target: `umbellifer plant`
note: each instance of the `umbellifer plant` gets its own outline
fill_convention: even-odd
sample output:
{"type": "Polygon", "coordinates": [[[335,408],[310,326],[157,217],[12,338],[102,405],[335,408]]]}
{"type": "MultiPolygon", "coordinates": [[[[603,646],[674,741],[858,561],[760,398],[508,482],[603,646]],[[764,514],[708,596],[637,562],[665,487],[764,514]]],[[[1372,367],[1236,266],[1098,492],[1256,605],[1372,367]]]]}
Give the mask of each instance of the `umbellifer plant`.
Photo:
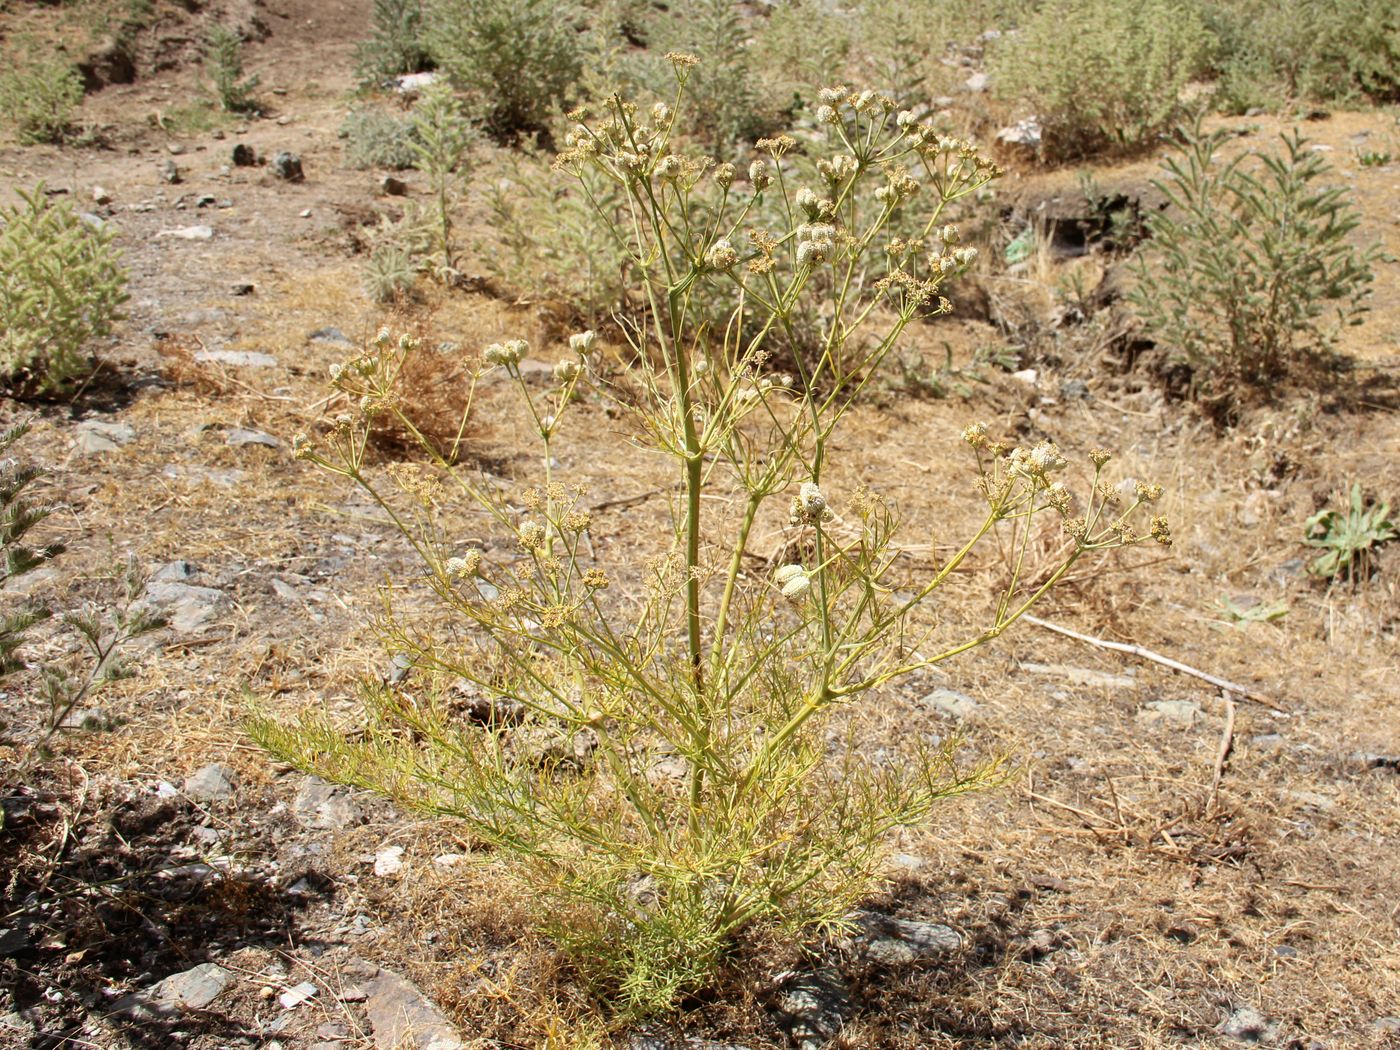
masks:
{"type": "Polygon", "coordinates": [[[487,346],[483,363],[513,380],[541,446],[542,477],[514,506],[486,480],[449,465],[426,441],[431,464],[381,471],[365,458],[369,430],[385,417],[407,425],[391,383],[410,342],[383,333],[365,353],[332,373],[359,413],[339,416],[323,435],[296,439],[297,455],[354,481],[399,525],[426,566],[425,580],[453,626],[394,614],[395,595],[387,594],[384,637],[417,672],[410,685],[367,684],[369,724],[352,728],[313,713],[293,727],[256,715],[253,735],[274,754],[335,781],[377,790],[416,810],[460,819],[480,842],[495,848],[533,898],[543,927],[624,1017],[657,1012],[708,981],[738,935],[832,929],[879,883],[888,831],[921,821],[939,801],[997,779],[998,761],[957,770],[947,747],[914,743],[900,764],[871,763],[854,748],[828,752],[828,734],[840,712],[900,679],[998,637],[1079,560],[1150,538],[1170,542],[1162,517],[1138,535],[1131,516],[1161,490],[1143,485],[1128,500],[1098,478],[1108,453],[1094,452],[1094,484],[1077,497],[1057,477],[1067,462],[1052,443],[1013,449],[992,442],[981,424],[964,432],[981,465],[982,525],[933,572],[919,577],[899,559],[897,509],[880,494],[827,480],[832,436],[909,323],[946,309],[938,284],[972,257],[941,222],[946,206],[999,174],[967,143],[942,137],[872,92],[823,91],[819,150],[837,173],[827,194],[792,184],[787,135],[764,140],[746,170],[688,155],[672,131],[692,58],[676,55],[677,99],[644,111],[614,97],[597,116],[580,113],[558,166],[567,173],[599,172],[630,199],[631,223],[611,229],[633,261],[647,309],[624,322],[634,351],[623,382],[609,386],[595,375],[592,332],[574,335],[545,392],[530,385],[522,340],[487,346]],[[633,566],[595,561],[585,494],[556,473],[553,455],[583,384],[595,384],[633,419],[638,443],[669,458],[677,479],[670,547],[625,581],[633,566]],[[949,640],[920,611],[984,540],[997,534],[1008,557],[1007,581],[986,624],[949,640]],[[793,361],[796,376],[774,375],[764,345],[790,321],[819,272],[832,271],[836,293],[822,347],[793,361]],[[923,237],[887,243],[885,276],[852,295],[845,280],[901,209],[919,209],[923,237]],[[698,320],[692,297],[704,282],[730,282],[740,293],[724,327],[698,320]],[[771,528],[788,531],[788,563],[755,575],[745,567],[753,536],[771,528]],[[465,505],[509,537],[500,547],[472,548],[461,541],[465,505]],[[781,199],[782,227],[746,229],[763,194],[781,199]],[[1031,555],[1046,530],[1062,539],[1052,565],[1031,555]],[[713,197],[694,192],[707,179],[721,188],[713,197]]]}

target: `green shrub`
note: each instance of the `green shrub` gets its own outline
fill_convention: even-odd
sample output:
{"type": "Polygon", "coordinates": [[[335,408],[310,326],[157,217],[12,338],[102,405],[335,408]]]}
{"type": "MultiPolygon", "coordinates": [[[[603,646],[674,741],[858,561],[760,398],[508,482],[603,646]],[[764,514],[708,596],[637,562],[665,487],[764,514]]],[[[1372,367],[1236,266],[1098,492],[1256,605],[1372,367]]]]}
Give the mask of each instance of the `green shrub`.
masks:
{"type": "Polygon", "coordinates": [[[1292,367],[1329,349],[1343,325],[1360,322],[1378,248],[1358,249],[1350,240],[1361,219],[1346,187],[1326,185],[1333,170],[1299,135],[1284,136],[1280,153],[1247,152],[1228,162],[1218,154],[1225,135],[1190,134],[1184,150],[1164,162],[1165,177],[1154,183],[1168,198],[1169,208],[1150,217],[1148,244],[1136,263],[1137,283],[1131,297],[1149,335],[1191,369],[1196,392],[1229,402],[1243,385],[1259,385],[1278,378],[1292,367]]]}
{"type": "Polygon", "coordinates": [[[0,72],[0,115],[14,130],[20,144],[53,143],[61,142],[69,130],[73,112],[83,98],[82,78],[72,65],[55,58],[35,61],[21,61],[0,72]]]}
{"type": "Polygon", "coordinates": [[[411,147],[415,155],[415,165],[428,179],[431,201],[426,213],[431,239],[430,251],[435,257],[434,267],[441,280],[450,281],[456,277],[456,261],[452,238],[453,214],[462,194],[467,178],[465,163],[473,137],[463,109],[451,86],[444,81],[429,86],[422,94],[413,112],[411,147]]]}
{"type": "MultiPolygon", "coordinates": [[[[521,496],[449,461],[429,441],[430,465],[415,470],[377,465],[365,452],[376,429],[405,424],[393,379],[414,341],[384,333],[331,377],[358,412],[293,442],[297,456],[349,479],[403,528],[425,568],[387,594],[384,638],[414,671],[409,687],[367,682],[368,726],[342,725],[320,709],[293,727],[255,716],[254,737],[276,755],[333,780],[376,790],[419,812],[455,818],[510,865],[544,927],[623,1017],[659,1012],[706,983],[743,933],[795,936],[844,925],[851,908],[880,884],[889,830],[921,821],[945,798],[997,780],[997,762],[956,769],[949,744],[920,733],[889,763],[842,741],[841,713],[898,681],[1000,636],[1076,564],[1148,538],[1170,543],[1166,518],[1155,517],[1139,536],[1134,512],[1162,496],[1147,484],[1126,501],[1099,474],[1109,454],[1095,451],[1078,497],[1056,479],[1067,462],[1050,442],[1010,451],[975,424],[962,434],[978,459],[978,524],[937,568],[915,567],[895,544],[900,515],[885,496],[835,480],[841,423],[913,322],[943,313],[939,285],[968,259],[935,234],[944,207],[998,174],[969,144],[895,118],[874,93],[827,92],[808,149],[840,174],[819,196],[800,184],[789,160],[795,138],[765,139],[760,158],[714,169],[677,146],[667,109],[635,108],[618,98],[575,130],[557,165],[574,176],[609,182],[628,203],[623,224],[598,216],[629,257],[637,305],[619,324],[631,336],[626,373],[607,393],[622,432],[668,465],[677,498],[649,521],[655,533],[618,559],[591,544],[589,500],[554,460],[599,359],[592,331],[575,334],[546,382],[522,372],[523,339],[486,346],[482,360],[516,389],[523,431],[537,437],[539,484],[521,496]],[[934,595],[985,541],[991,565],[1006,551],[1011,567],[982,621],[958,631],[931,610],[934,595]],[[805,298],[821,298],[832,313],[828,338],[778,375],[766,345],[805,298]],[[708,285],[743,287],[727,323],[715,325],[694,304],[708,285]],[[901,202],[922,214],[925,243],[891,243],[888,222],[901,202]],[[790,561],[771,573],[752,571],[753,539],[777,533],[790,561]],[[856,283],[868,242],[887,246],[882,279],[856,283]],[[776,227],[753,223],[751,209],[764,196],[781,200],[776,227]],[[440,611],[420,620],[410,611],[432,601],[440,611]],[[828,298],[827,271],[848,293],[828,298]],[[500,537],[475,549],[464,536],[500,537]]],[[[852,475],[873,450],[857,449],[852,475]]]]}
{"type": "Polygon", "coordinates": [[[581,70],[580,38],[569,7],[550,0],[426,0],[426,42],[435,61],[465,93],[468,113],[498,139],[509,140],[545,129],[552,112],[565,102],[581,70]]]}
{"type": "Polygon", "coordinates": [[[401,170],[414,167],[417,160],[416,148],[419,144],[412,119],[401,118],[380,108],[364,107],[352,111],[342,124],[339,133],[346,143],[346,158],[349,165],[357,169],[386,168],[401,170]]]}
{"type": "Polygon", "coordinates": [[[65,201],[48,199],[41,185],[29,192],[19,191],[20,204],[0,208],[0,362],[0,376],[17,392],[56,393],[91,370],[91,359],[82,353],[87,342],[110,333],[126,298],[126,277],[108,229],[95,229],[77,215],[65,201]]]}
{"type": "Polygon", "coordinates": [[[431,67],[431,58],[423,40],[423,21],[422,0],[374,0],[372,37],[357,47],[357,75],[369,86],[379,85],[394,77],[423,71],[431,67]]]}
{"type": "Polygon", "coordinates": [[[256,75],[245,79],[242,52],[243,41],[239,33],[228,27],[217,24],[210,31],[206,43],[204,68],[220,106],[225,112],[252,112],[258,108],[251,94],[260,82],[256,75]]]}
{"type": "MultiPolygon", "coordinates": [[[[9,586],[11,581],[39,567],[62,552],[63,546],[57,543],[36,547],[26,541],[27,533],[52,513],[52,507],[31,503],[24,492],[43,473],[32,467],[22,466],[13,458],[6,458],[11,448],[30,428],[25,423],[0,432],[0,557],[0,591],[9,586]]],[[[17,609],[0,613],[0,677],[11,674],[25,666],[17,653],[28,629],[51,616],[53,612],[44,605],[26,601],[17,609]]]]}
{"type": "Polygon", "coordinates": [[[1017,35],[1003,37],[992,57],[996,93],[1008,102],[1022,102],[1033,111],[1042,128],[1041,154],[1050,161],[1064,161],[1113,150],[1132,151],[1149,145],[1180,118],[1182,92],[1189,80],[1203,69],[1209,52],[1209,36],[1194,0],[1051,0],[1036,12],[1017,35]]]}
{"type": "Polygon", "coordinates": [[[1400,8],[1387,0],[1238,0],[1208,7],[1210,23],[1219,40],[1217,59],[1220,104],[1226,109],[1241,113],[1252,107],[1275,108],[1293,101],[1354,101],[1365,97],[1377,102],[1400,101],[1400,8]]]}

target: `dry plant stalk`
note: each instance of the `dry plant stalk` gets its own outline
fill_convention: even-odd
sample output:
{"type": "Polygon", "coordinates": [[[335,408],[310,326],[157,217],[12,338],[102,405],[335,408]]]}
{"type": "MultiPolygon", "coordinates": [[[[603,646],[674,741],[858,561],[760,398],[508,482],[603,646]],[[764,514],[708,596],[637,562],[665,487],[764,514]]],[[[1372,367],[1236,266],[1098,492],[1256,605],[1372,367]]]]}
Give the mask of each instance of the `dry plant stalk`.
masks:
{"type": "Polygon", "coordinates": [[[405,533],[426,566],[425,583],[462,628],[448,631],[394,613],[395,593],[385,593],[384,637],[417,670],[413,690],[368,684],[369,726],[352,736],[320,714],[289,727],[256,715],[253,735],[276,755],[339,782],[371,788],[417,810],[455,817],[503,855],[540,907],[541,923],[624,1017],[658,1012],[708,981],[738,934],[757,929],[794,935],[838,925],[879,883],[887,831],[921,821],[939,801],[998,780],[999,760],[956,769],[950,745],[913,741],[900,764],[872,763],[853,746],[830,753],[826,730],[836,709],[1000,635],[1083,558],[1148,539],[1171,542],[1165,518],[1137,531],[1134,514],[1162,494],[1154,485],[1124,495],[1100,479],[1108,452],[1093,453],[1093,486],[1077,498],[1057,476],[1068,464],[1052,443],[1014,449],[993,442],[979,423],[963,434],[979,460],[983,524],[947,562],[918,580],[897,569],[897,508],[875,491],[848,492],[848,528],[833,528],[835,494],[824,476],[831,439],[912,320],[946,311],[939,285],[974,257],[940,221],[945,206],[1000,174],[967,143],[941,136],[873,91],[824,90],[818,115],[825,133],[821,190],[794,184],[791,136],[763,139],[743,181],[738,168],[685,153],[677,125],[692,58],[676,54],[677,98],[645,111],[614,97],[596,118],[580,112],[557,167],[615,185],[629,200],[628,222],[608,227],[640,276],[643,311],[621,319],[632,348],[627,395],[613,398],[642,446],[670,459],[678,482],[671,552],[646,563],[643,594],[623,594],[593,556],[582,489],[556,476],[552,451],[582,383],[593,382],[594,334],[575,334],[547,392],[535,392],[520,372],[523,339],[486,347],[482,366],[507,372],[541,444],[542,477],[519,509],[420,435],[433,467],[369,469],[364,453],[377,426],[411,427],[389,379],[414,342],[383,331],[370,349],[332,375],[360,407],[318,438],[297,437],[296,454],[359,485],[405,533]],[[969,637],[947,640],[918,620],[919,610],[981,542],[997,536],[1012,566],[991,621],[969,637]],[[794,358],[796,377],[773,374],[767,346],[814,294],[837,290],[819,346],[794,358]],[[759,580],[741,572],[756,522],[781,514],[802,558],[759,580]],[[444,523],[463,504],[485,514],[513,543],[513,550],[466,548],[444,523]],[[1033,578],[1027,557],[1044,515],[1061,526],[1057,568],[1033,578]],[[737,304],[724,326],[710,325],[696,305],[701,289],[715,283],[732,286],[737,304]],[[781,200],[782,227],[749,228],[765,193],[781,200]],[[891,222],[913,210],[922,236],[893,240],[891,222]],[[735,495],[739,513],[727,515],[702,496],[735,495]]]}

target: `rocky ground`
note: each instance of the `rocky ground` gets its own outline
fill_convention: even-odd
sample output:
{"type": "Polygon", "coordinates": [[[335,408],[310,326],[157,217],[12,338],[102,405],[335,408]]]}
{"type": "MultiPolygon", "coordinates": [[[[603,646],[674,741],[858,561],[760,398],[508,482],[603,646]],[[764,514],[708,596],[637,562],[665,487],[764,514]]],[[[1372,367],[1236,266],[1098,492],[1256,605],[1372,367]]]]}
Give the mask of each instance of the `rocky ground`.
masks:
{"type": "MultiPolygon", "coordinates": [[[[144,581],[134,599],[171,620],[133,651],[135,674],[74,711],[55,753],[6,794],[0,849],[0,1046],[147,1048],[569,1047],[587,1005],[485,858],[452,828],[409,820],[382,802],[272,764],[242,732],[250,703],[289,713],[311,705],[351,715],[361,675],[392,675],[372,630],[379,585],[410,570],[408,550],[371,506],[289,456],[289,440],[334,407],[323,378],[387,318],[360,290],[355,231],[393,203],[378,173],[349,170],[337,132],[349,104],[354,43],[368,33],[369,0],[272,0],[226,11],[258,25],[249,57],[269,107],[262,117],[195,130],[162,119],[199,90],[185,51],[198,23],[144,41],[149,68],[86,99],[99,146],[0,148],[5,189],[42,180],[114,230],[132,277],[129,313],[91,386],[65,404],[3,404],[3,420],[35,419],[21,454],[49,469],[45,493],[60,509],[47,526],[69,551],[23,584],[58,605],[120,606],[119,568],[134,557],[144,581]]],[[[1022,769],[1011,786],[957,803],[896,843],[890,885],[841,941],[744,954],[719,994],[650,1031],[614,1033],[618,1047],[661,1049],[1266,1046],[1329,1049],[1400,1046],[1400,589],[1393,552],[1361,588],[1327,587],[1306,574],[1301,522],[1356,480],[1394,499],[1400,275],[1382,265],[1371,318],[1345,344],[1360,366],[1335,389],[1254,410],[1226,431],[1164,396],[1159,382],[1103,342],[1051,335],[1051,353],[974,387],[970,401],[891,394],[859,414],[834,456],[836,484],[868,483],[895,498],[913,526],[952,534],[975,509],[956,434],[973,417],[1007,433],[1055,437],[1070,451],[1116,446],[1126,470],[1162,481],[1178,541],[1170,558],[1072,577],[1039,615],[1090,636],[1147,648],[1246,687],[1235,695],[1151,661],[1029,626],[860,715],[860,740],[876,755],[910,732],[963,735],[969,754],[1010,753],[1022,769]],[[1288,614],[1272,622],[1229,613],[1244,610],[1283,602],[1288,614]]],[[[601,405],[588,402],[559,454],[562,470],[587,487],[601,560],[635,561],[653,545],[664,507],[654,465],[624,448],[601,405]]],[[[559,335],[537,308],[479,291],[431,292],[413,319],[460,346],[523,335],[550,361],[559,335]]],[[[1400,250],[1400,165],[1361,168],[1350,160],[1357,143],[1388,134],[1394,119],[1371,112],[1333,114],[1305,128],[1354,184],[1371,233],[1400,250]]],[[[530,483],[507,390],[487,388],[472,453],[509,483],[530,483]]],[[[968,316],[915,338],[958,351],[1006,338],[1008,287],[991,281],[968,316]]],[[[1073,171],[1013,176],[1004,193],[1026,216],[1054,216],[1075,183],[1073,171]]],[[[11,680],[5,699],[12,762],[44,710],[33,682],[11,680]]],[[[995,565],[973,571],[946,615],[973,618],[995,565]]],[[[74,659],[71,635],[54,627],[37,633],[31,662],[74,659]]],[[[1149,160],[1095,171],[1105,185],[1142,187],[1154,164],[1149,160]]],[[[1112,261],[1092,255],[1045,264],[1112,280],[1112,261]]],[[[1285,125],[1266,116],[1238,122],[1244,141],[1264,142],[1285,125]]]]}

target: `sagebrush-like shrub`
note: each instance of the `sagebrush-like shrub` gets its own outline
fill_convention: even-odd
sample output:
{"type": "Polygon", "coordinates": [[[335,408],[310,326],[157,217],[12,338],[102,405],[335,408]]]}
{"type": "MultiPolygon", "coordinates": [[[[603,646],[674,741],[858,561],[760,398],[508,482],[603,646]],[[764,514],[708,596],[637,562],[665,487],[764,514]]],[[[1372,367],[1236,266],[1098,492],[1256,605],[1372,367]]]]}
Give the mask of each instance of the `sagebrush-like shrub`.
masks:
{"type": "Polygon", "coordinates": [[[465,94],[468,112],[494,136],[506,140],[545,129],[552,112],[566,100],[581,71],[581,46],[571,7],[551,0],[425,0],[426,41],[435,62],[465,94]]]}
{"type": "Polygon", "coordinates": [[[1209,22],[1218,39],[1216,63],[1221,106],[1239,113],[1253,107],[1274,108],[1292,101],[1352,101],[1365,98],[1381,103],[1400,100],[1400,7],[1388,0],[1234,0],[1207,6],[1209,22]]]}
{"type": "Polygon", "coordinates": [[[356,51],[356,73],[366,85],[377,86],[394,77],[423,71],[431,67],[431,58],[423,39],[424,26],[422,0],[374,0],[372,36],[358,45],[356,51]]]}
{"type": "Polygon", "coordinates": [[[12,127],[20,143],[24,145],[61,142],[69,130],[74,110],[83,98],[82,78],[72,65],[57,59],[34,61],[23,61],[0,72],[0,118],[12,127]]]}
{"type": "MultiPolygon", "coordinates": [[[[809,149],[834,172],[828,185],[805,186],[789,160],[798,142],[783,134],[714,169],[671,134],[683,95],[645,109],[616,98],[574,128],[558,166],[573,177],[607,182],[628,202],[623,223],[598,215],[630,259],[636,306],[619,324],[630,340],[627,372],[615,385],[598,375],[594,333],[576,333],[547,378],[525,375],[523,339],[486,346],[481,361],[515,387],[528,433],[538,436],[539,483],[519,495],[448,460],[430,440],[427,465],[378,467],[365,453],[376,429],[406,423],[392,377],[414,340],[383,333],[360,355],[331,371],[346,410],[294,444],[297,456],[346,477],[398,523],[423,560],[408,605],[433,598],[442,614],[419,620],[387,594],[384,638],[414,672],[407,686],[367,682],[368,725],[342,725],[320,710],[291,727],[257,716],[254,736],[276,755],[339,782],[375,789],[420,812],[455,818],[509,863],[542,925],[623,1016],[656,1013],[708,982],[738,936],[750,931],[791,937],[843,925],[853,905],[879,885],[889,830],[921,821],[941,800],[997,780],[997,761],[957,768],[947,742],[912,731],[898,760],[877,761],[837,731],[840,711],[879,698],[882,688],[1000,636],[1081,560],[1148,539],[1171,542],[1165,517],[1138,526],[1135,513],[1163,495],[1144,483],[1126,499],[1099,474],[1109,455],[1098,450],[1077,494],[1058,479],[1068,462],[1051,442],[1014,450],[991,441],[980,423],[962,434],[976,457],[981,524],[936,568],[914,567],[895,542],[900,514],[887,496],[833,480],[837,430],[912,322],[944,313],[940,284],[972,259],[943,236],[943,209],[1000,173],[968,144],[907,118],[876,93],[827,89],[809,149]],[[676,497],[645,548],[614,560],[590,541],[590,500],[555,458],[586,387],[606,398],[632,440],[670,465],[676,497]],[[952,631],[928,604],[985,541],[1010,568],[982,623],[952,631]],[[767,344],[809,296],[829,302],[827,337],[776,373],[767,344]],[[694,307],[703,287],[739,287],[727,323],[716,325],[694,307]],[[750,559],[756,536],[779,533],[787,564],[757,573],[750,559]],[[872,242],[884,245],[881,279],[854,284],[872,242]],[[890,218],[905,209],[918,215],[920,238],[891,238],[890,218]],[[753,209],[764,198],[780,199],[775,226],[757,224],[753,209]]],[[[693,58],[673,57],[682,92],[693,58]]]]}
{"type": "Polygon", "coordinates": [[[1181,152],[1165,161],[1163,178],[1153,183],[1167,196],[1169,208],[1149,218],[1149,242],[1136,262],[1137,283],[1131,298],[1149,335],[1191,368],[1198,393],[1231,400],[1241,388],[1274,380],[1297,364],[1330,348],[1342,326],[1360,321],[1379,251],[1351,242],[1362,218],[1345,186],[1329,185],[1330,165],[1298,135],[1285,136],[1277,153],[1246,152],[1229,161],[1219,156],[1224,134],[1206,135],[1196,131],[1181,152]]]}
{"type": "Polygon", "coordinates": [[[1171,128],[1180,116],[1182,88],[1204,68],[1211,43],[1198,6],[1191,0],[1051,0],[1038,10],[1016,36],[1004,36],[995,50],[992,63],[997,94],[1008,102],[1021,102],[1033,112],[1042,127],[1041,154],[1050,161],[1064,161],[1113,150],[1133,151],[1150,144],[1160,132],[1171,128]]]}
{"type": "Polygon", "coordinates": [[[340,136],[345,140],[346,160],[350,166],[358,169],[385,168],[400,170],[414,167],[417,160],[417,140],[412,119],[399,117],[383,109],[375,107],[364,107],[352,111],[341,125],[340,136]]]}
{"type": "Polygon", "coordinates": [[[41,185],[29,192],[19,191],[20,204],[0,208],[0,377],[15,391],[34,393],[56,393],[91,370],[91,358],[82,352],[90,340],[110,333],[127,298],[125,275],[110,231],[87,224],[66,201],[48,199],[41,185]]]}

